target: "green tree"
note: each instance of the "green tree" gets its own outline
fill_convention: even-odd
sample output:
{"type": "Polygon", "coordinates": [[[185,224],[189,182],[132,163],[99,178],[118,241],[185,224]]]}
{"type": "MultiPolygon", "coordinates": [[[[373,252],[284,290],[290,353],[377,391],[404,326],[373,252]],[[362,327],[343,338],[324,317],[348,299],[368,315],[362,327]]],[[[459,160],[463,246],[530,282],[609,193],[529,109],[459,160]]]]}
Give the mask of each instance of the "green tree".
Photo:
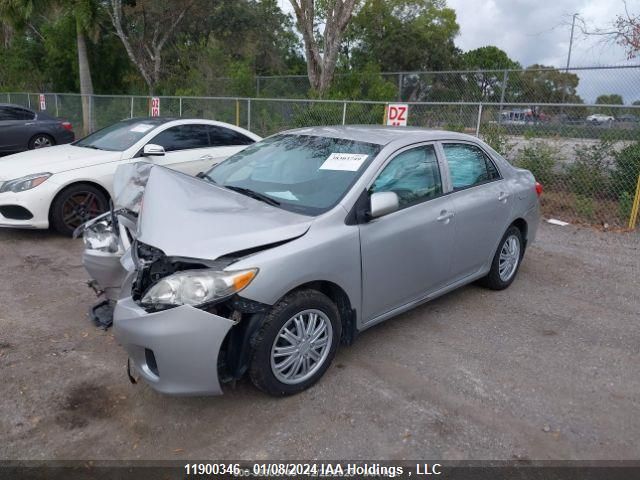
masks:
{"type": "Polygon", "coordinates": [[[353,68],[358,68],[372,62],[377,64],[382,71],[446,70],[458,66],[459,52],[454,43],[454,39],[459,31],[455,11],[446,7],[445,0],[367,0],[359,12],[355,16],[347,36],[346,52],[350,58],[350,63],[353,68]]]}
{"type": "MultiPolygon", "coordinates": [[[[607,95],[602,95],[598,96],[595,103],[603,105],[622,105],[624,104],[622,95],[616,94],[609,94],[607,95]]],[[[615,108],[609,107],[602,107],[598,109],[599,112],[604,114],[609,115],[616,117],[621,113],[622,109],[615,108]]]]}
{"type": "Polygon", "coordinates": [[[521,65],[517,62],[509,58],[506,52],[494,46],[485,46],[463,53],[462,60],[465,69],[474,70],[479,71],[466,74],[466,90],[472,93],[472,97],[468,100],[496,101],[500,101],[502,97],[502,89],[507,87],[509,73],[503,70],[516,69],[520,69],[521,65]]]}
{"type": "Polygon", "coordinates": [[[77,57],[77,67],[80,90],[82,95],[83,123],[85,134],[92,130],[89,100],[88,96],[94,94],[86,38],[88,33],[95,31],[99,5],[95,0],[59,0],[55,1],[37,0],[3,0],[0,4],[0,14],[4,20],[20,31],[27,29],[35,34],[40,40],[47,41],[37,24],[37,14],[58,14],[58,16],[69,16],[74,19],[77,57]]]}
{"type": "Polygon", "coordinates": [[[519,102],[544,103],[584,103],[577,93],[577,87],[579,83],[579,77],[573,73],[563,72],[556,68],[535,64],[528,67],[521,72],[511,72],[509,80],[508,101],[519,102]]]}

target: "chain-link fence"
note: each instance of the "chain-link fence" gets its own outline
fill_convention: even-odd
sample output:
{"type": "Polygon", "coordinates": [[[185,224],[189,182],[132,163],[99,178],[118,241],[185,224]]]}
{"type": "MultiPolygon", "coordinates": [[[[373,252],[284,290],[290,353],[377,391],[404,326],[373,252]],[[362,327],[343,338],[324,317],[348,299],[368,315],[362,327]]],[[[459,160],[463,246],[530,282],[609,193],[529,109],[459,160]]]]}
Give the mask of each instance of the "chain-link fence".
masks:
{"type": "MultiPolygon", "coordinates": [[[[489,102],[494,103],[515,102],[570,103],[594,103],[601,97],[619,96],[615,102],[631,103],[640,100],[640,65],[587,67],[563,69],[549,67],[521,69],[406,72],[389,72],[374,74],[367,72],[335,75],[334,84],[338,90],[343,90],[342,83],[368,85],[381,80],[394,100],[407,101],[489,102]]],[[[306,98],[310,92],[308,77],[304,75],[289,75],[285,76],[256,76],[253,96],[268,98],[306,98]]],[[[215,87],[216,95],[234,96],[239,95],[238,88],[231,78],[217,80],[215,87]]],[[[246,83],[241,86],[246,90],[246,83]]]]}
{"type": "MultiPolygon", "coordinates": [[[[586,224],[621,230],[633,227],[637,214],[640,191],[638,180],[640,173],[640,105],[547,103],[409,102],[408,125],[464,132],[481,137],[514,164],[531,170],[545,188],[542,203],[544,215],[573,223],[586,224]]],[[[318,125],[361,124],[383,124],[387,102],[263,98],[160,97],[160,115],[167,116],[213,119],[239,125],[264,136],[290,128],[318,125]]],[[[72,122],[79,135],[83,130],[83,102],[89,111],[87,130],[93,131],[125,118],[149,116],[151,98],[142,96],[113,96],[95,95],[84,99],[78,94],[45,94],[46,111],[72,122]]],[[[0,101],[39,108],[41,99],[38,94],[0,94],[0,101]]]]}

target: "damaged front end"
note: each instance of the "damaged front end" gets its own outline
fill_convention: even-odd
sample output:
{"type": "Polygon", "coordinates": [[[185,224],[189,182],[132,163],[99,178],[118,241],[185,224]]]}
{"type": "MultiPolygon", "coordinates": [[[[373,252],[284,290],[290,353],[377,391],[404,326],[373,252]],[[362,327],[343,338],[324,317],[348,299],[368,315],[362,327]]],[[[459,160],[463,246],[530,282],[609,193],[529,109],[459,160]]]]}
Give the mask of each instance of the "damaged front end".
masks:
{"type": "Polygon", "coordinates": [[[270,306],[243,297],[240,292],[261,275],[258,268],[233,269],[235,263],[263,250],[276,247],[304,235],[311,225],[308,217],[281,210],[219,186],[157,166],[150,173],[144,196],[144,208],[140,211],[135,238],[128,252],[133,269],[128,273],[114,312],[114,334],[129,356],[129,367],[159,392],[181,395],[221,394],[220,383],[239,379],[247,369],[251,340],[270,306]]]}
{"type": "Polygon", "coordinates": [[[111,210],[87,222],[76,229],[74,238],[82,236],[85,248],[83,252],[83,265],[92,279],[87,283],[101,299],[90,308],[89,316],[97,325],[106,329],[112,324],[114,306],[120,296],[121,286],[129,270],[133,267],[127,254],[135,237],[137,218],[141,205],[145,186],[153,164],[141,162],[119,166],[114,177],[114,199],[111,210]]]}
{"type": "MultiPolygon", "coordinates": [[[[131,292],[131,296],[121,299],[117,304],[115,312],[115,336],[129,354],[129,367],[160,392],[178,395],[216,395],[222,393],[221,383],[234,382],[246,372],[251,340],[269,306],[243,298],[238,293],[244,285],[232,286],[225,268],[231,266],[236,259],[232,256],[212,261],[167,256],[158,249],[136,241],[131,251],[137,269],[129,275],[123,289],[131,292]],[[186,276],[190,277],[182,285],[175,279],[186,276]]],[[[231,274],[237,279],[246,273],[231,274]]]]}

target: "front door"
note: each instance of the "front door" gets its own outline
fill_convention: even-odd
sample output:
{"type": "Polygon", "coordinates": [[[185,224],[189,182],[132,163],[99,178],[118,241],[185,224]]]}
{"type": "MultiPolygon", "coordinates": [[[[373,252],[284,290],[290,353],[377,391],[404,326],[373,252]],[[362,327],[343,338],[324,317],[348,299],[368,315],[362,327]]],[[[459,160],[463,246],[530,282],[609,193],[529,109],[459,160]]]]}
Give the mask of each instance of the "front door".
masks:
{"type": "Polygon", "coordinates": [[[370,192],[393,191],[399,196],[400,210],[360,225],[361,252],[363,279],[362,312],[365,323],[415,300],[419,300],[448,283],[450,260],[453,242],[452,207],[450,199],[444,196],[439,164],[433,144],[426,144],[401,150],[387,163],[370,188],[370,192]]]}
{"type": "Polygon", "coordinates": [[[165,149],[165,155],[152,157],[153,163],[191,175],[195,175],[201,171],[206,170],[213,161],[215,155],[212,155],[208,132],[208,126],[204,124],[184,124],[168,128],[152,139],[149,143],[160,145],[165,149]]]}

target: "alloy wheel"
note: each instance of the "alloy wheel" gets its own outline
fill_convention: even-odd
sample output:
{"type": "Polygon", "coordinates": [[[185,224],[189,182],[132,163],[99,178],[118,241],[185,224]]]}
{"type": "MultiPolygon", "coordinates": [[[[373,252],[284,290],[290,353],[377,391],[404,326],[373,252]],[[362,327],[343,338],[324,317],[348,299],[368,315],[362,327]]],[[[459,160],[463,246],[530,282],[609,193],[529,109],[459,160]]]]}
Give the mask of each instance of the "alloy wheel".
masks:
{"type": "Polygon", "coordinates": [[[102,201],[98,198],[96,194],[88,191],[84,192],[81,191],[73,194],[67,198],[63,205],[62,212],[62,220],[66,227],[73,229],[103,213],[106,209],[105,205],[101,205],[102,201]]]}
{"type": "Polygon", "coordinates": [[[520,241],[516,235],[510,235],[505,241],[501,249],[499,260],[499,272],[500,278],[504,283],[511,279],[517,269],[520,258],[520,241]]]}
{"type": "Polygon", "coordinates": [[[49,138],[45,136],[37,136],[33,142],[34,148],[35,149],[43,148],[52,146],[52,142],[51,142],[50,138],[49,138]]]}
{"type": "Polygon", "coordinates": [[[328,357],[333,341],[333,330],[331,322],[325,313],[316,309],[309,309],[298,313],[287,321],[280,330],[271,348],[271,368],[276,379],[283,383],[292,385],[301,383],[312,377],[321,367],[328,357]]]}

